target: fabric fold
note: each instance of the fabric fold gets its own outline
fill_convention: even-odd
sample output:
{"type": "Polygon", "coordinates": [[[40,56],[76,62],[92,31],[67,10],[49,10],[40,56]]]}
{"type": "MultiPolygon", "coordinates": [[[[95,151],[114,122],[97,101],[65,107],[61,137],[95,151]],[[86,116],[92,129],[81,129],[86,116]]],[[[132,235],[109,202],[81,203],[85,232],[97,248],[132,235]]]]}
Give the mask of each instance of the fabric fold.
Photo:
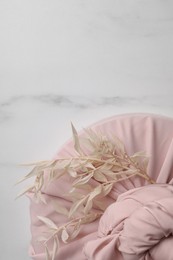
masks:
{"type": "MultiPolygon", "coordinates": [[[[117,259],[118,260],[128,260],[149,259],[160,260],[167,259],[166,255],[167,249],[167,238],[172,237],[173,229],[173,189],[172,185],[154,184],[131,190],[121,195],[118,199],[118,201],[109,206],[102,217],[99,224],[98,231],[98,235],[103,234],[95,240],[88,242],[84,249],[85,254],[87,255],[88,259],[103,260],[107,254],[109,260],[117,259]],[[159,244],[159,243],[164,240],[165,250],[158,255],[157,250],[152,249],[159,244]],[[119,253],[119,256],[113,257],[119,253]]],[[[168,250],[170,241],[168,239],[168,250]]],[[[173,249],[171,249],[172,255],[173,257],[173,249]]]]}

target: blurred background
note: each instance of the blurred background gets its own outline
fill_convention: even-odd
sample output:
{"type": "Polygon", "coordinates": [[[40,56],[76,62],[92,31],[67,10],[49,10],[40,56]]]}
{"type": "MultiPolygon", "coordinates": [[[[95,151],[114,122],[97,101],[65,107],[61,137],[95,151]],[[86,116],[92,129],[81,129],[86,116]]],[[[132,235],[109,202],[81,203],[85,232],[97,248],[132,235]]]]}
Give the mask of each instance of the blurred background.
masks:
{"type": "Polygon", "coordinates": [[[15,196],[28,184],[24,183],[14,187],[14,183],[28,172],[28,168],[19,166],[18,164],[51,158],[66,140],[71,137],[70,121],[79,130],[99,120],[113,115],[127,113],[152,113],[173,117],[173,72],[173,2],[169,0],[90,0],[86,1],[82,0],[29,0],[0,0],[0,174],[1,178],[0,187],[1,200],[0,229],[1,233],[0,244],[1,259],[8,260],[29,260],[27,251],[30,239],[30,229],[29,200],[24,197],[15,201],[15,196]]]}

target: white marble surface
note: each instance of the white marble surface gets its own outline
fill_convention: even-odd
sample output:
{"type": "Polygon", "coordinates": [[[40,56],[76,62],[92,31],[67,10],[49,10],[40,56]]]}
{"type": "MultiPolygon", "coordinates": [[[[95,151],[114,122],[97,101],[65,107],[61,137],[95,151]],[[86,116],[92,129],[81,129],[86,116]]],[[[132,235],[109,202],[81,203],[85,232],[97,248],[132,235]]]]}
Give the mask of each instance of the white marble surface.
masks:
{"type": "Polygon", "coordinates": [[[0,246],[1,260],[28,260],[27,252],[30,236],[29,202],[24,198],[14,201],[15,196],[26,183],[13,188],[13,184],[29,170],[16,165],[19,163],[51,158],[56,151],[71,136],[70,121],[72,121],[78,130],[103,118],[117,114],[136,112],[147,112],[165,115],[173,117],[173,71],[173,2],[160,0],[130,0],[92,0],[63,0],[53,1],[39,0],[35,1],[15,0],[0,0],[0,30],[1,34],[0,47],[0,145],[0,168],[1,180],[0,184],[1,198],[0,206],[1,210],[0,219],[0,246]]]}

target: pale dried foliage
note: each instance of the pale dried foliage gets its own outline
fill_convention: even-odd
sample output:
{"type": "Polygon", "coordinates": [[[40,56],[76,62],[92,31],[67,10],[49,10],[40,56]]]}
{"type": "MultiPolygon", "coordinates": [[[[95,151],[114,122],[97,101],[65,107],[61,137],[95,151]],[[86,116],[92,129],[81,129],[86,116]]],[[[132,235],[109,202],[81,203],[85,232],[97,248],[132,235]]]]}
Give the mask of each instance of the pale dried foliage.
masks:
{"type": "Polygon", "coordinates": [[[67,209],[56,201],[53,205],[57,214],[62,214],[66,216],[67,222],[61,226],[57,226],[53,221],[46,217],[38,216],[39,220],[43,222],[47,227],[47,231],[46,236],[42,236],[37,240],[44,244],[47,260],[54,260],[58,251],[60,243],[68,243],[79,235],[82,225],[88,223],[93,222],[101,216],[107,207],[106,198],[116,184],[133,176],[139,176],[151,183],[155,183],[147,174],[148,157],[146,156],[144,152],[138,152],[130,156],[126,153],[125,147],[122,142],[115,136],[109,139],[104,135],[97,133],[90,129],[85,130],[85,134],[79,137],[76,130],[72,124],[72,129],[74,142],[75,156],[68,158],[61,158],[54,160],[38,162],[30,165],[34,167],[29,174],[28,174],[21,180],[18,183],[31,177],[35,177],[35,182],[17,196],[18,197],[28,192],[33,192],[37,203],[41,202],[47,204],[41,191],[44,189],[53,181],[58,179],[65,175],[70,176],[71,184],[71,188],[68,194],[72,202],[70,209],[67,209]],[[53,246],[50,250],[50,241],[52,241],[53,246]],[[45,171],[48,176],[48,181],[45,177],[45,171]]]}

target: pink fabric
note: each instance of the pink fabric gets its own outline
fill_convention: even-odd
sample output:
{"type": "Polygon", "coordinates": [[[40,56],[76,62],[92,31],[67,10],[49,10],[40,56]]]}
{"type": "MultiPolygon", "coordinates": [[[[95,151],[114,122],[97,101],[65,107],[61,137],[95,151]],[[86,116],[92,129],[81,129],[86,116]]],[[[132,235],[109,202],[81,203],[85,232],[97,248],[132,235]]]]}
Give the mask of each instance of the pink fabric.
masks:
{"type": "Polygon", "coordinates": [[[161,260],[165,259],[169,260],[173,259],[173,253],[172,246],[173,238],[172,234],[173,230],[173,186],[166,184],[156,184],[152,185],[148,185],[140,188],[135,188],[120,195],[116,202],[110,205],[105,212],[100,221],[98,231],[98,238],[92,241],[90,241],[85,245],[84,252],[87,259],[106,260],[120,259],[129,260],[137,260],[154,259],[161,260]]]}
{"type": "MultiPolygon", "coordinates": [[[[108,137],[114,134],[120,138],[125,144],[128,154],[132,154],[138,151],[145,151],[151,157],[148,169],[148,173],[152,178],[156,180],[157,184],[150,185],[143,179],[135,177],[117,184],[109,195],[108,202],[110,205],[105,212],[101,219],[85,226],[79,236],[72,242],[68,244],[62,244],[56,260],[79,260],[90,259],[103,260],[101,259],[111,260],[115,259],[120,260],[148,260],[173,259],[172,238],[173,216],[172,190],[173,176],[173,120],[169,118],[150,114],[126,114],[128,115],[115,116],[101,121],[90,127],[107,135],[108,137]]],[[[31,218],[31,231],[32,235],[31,244],[29,250],[29,255],[34,259],[45,260],[44,248],[35,240],[45,229],[45,225],[36,217],[39,215],[48,217],[58,224],[66,222],[64,217],[54,212],[52,205],[52,199],[58,198],[65,206],[70,207],[71,202],[64,198],[64,194],[70,185],[68,177],[62,177],[57,183],[57,180],[46,189],[44,194],[47,204],[37,204],[32,200],[33,193],[28,193],[31,202],[30,206],[31,218]]],[[[55,157],[69,156],[74,154],[72,141],[70,139],[60,150],[55,157]]]]}

